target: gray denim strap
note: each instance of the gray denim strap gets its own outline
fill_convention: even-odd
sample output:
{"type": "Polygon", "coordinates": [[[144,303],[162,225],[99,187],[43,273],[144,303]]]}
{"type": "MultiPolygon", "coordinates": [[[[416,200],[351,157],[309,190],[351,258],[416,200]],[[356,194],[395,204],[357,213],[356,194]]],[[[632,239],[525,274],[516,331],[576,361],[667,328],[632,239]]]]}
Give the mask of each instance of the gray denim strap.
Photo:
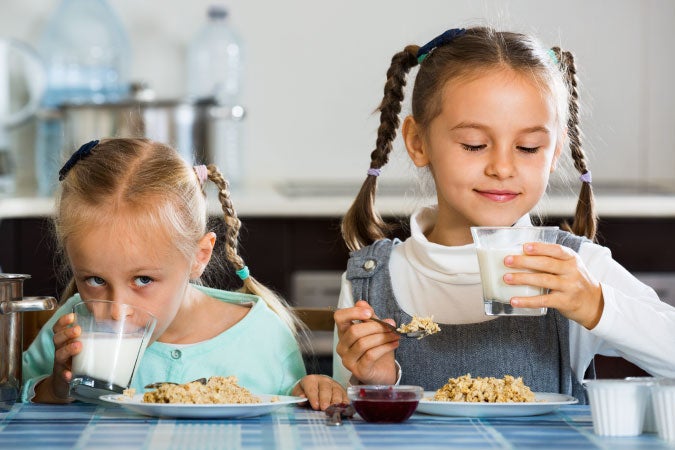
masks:
{"type": "MultiPolygon", "coordinates": [[[[483,323],[460,325],[440,324],[442,332],[421,340],[402,339],[396,352],[396,358],[402,366],[402,383],[420,385],[429,390],[434,390],[446,383],[448,378],[471,373],[475,376],[490,376],[501,377],[507,374],[522,376],[527,384],[538,392],[557,392],[575,396],[582,403],[586,402],[584,390],[571,371],[569,343],[569,321],[555,310],[550,310],[545,317],[501,317],[483,323]]],[[[379,317],[392,318],[398,323],[407,323],[412,317],[400,308],[394,296],[389,270],[389,258],[394,245],[401,242],[384,239],[352,253],[347,266],[347,279],[351,280],[353,300],[367,300],[379,317]]],[[[557,242],[577,251],[582,243],[588,240],[560,230],[557,242]]]]}

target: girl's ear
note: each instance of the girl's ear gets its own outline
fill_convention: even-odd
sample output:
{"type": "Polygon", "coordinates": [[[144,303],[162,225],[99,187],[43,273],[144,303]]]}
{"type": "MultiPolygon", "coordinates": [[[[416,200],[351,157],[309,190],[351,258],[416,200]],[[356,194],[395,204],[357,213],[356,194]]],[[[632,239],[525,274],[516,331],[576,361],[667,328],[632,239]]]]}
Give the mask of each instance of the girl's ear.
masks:
{"type": "Polygon", "coordinates": [[[412,116],[407,116],[404,121],[402,129],[402,136],[408,153],[415,166],[422,167],[429,165],[429,157],[427,153],[424,138],[420,128],[412,116]]]}
{"type": "Polygon", "coordinates": [[[216,240],[216,235],[212,232],[207,232],[199,241],[197,251],[191,270],[190,279],[198,279],[203,273],[212,256],[216,240]]]}

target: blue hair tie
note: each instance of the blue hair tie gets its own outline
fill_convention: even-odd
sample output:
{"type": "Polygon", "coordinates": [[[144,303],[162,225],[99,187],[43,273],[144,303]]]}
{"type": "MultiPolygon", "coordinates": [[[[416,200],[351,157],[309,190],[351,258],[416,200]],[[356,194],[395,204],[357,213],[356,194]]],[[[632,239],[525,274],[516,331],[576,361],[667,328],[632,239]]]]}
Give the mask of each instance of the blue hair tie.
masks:
{"type": "Polygon", "coordinates": [[[91,150],[99,143],[99,140],[94,140],[82,145],[69,159],[64,165],[59,172],[59,181],[63,181],[68,173],[75,165],[79,161],[87,157],[91,154],[91,150]]]}
{"type": "Polygon", "coordinates": [[[550,58],[554,63],[556,65],[560,64],[559,63],[558,57],[553,49],[548,49],[547,52],[548,53],[550,58]]]}
{"type": "Polygon", "coordinates": [[[466,30],[463,28],[454,28],[446,31],[429,42],[423,46],[418,49],[417,55],[418,63],[421,64],[424,59],[429,55],[431,51],[438,47],[442,45],[448,44],[458,37],[466,33],[466,30]]]}
{"type": "Polygon", "coordinates": [[[245,266],[241,269],[236,271],[236,273],[241,280],[244,280],[250,276],[250,274],[248,266],[245,266]]]}

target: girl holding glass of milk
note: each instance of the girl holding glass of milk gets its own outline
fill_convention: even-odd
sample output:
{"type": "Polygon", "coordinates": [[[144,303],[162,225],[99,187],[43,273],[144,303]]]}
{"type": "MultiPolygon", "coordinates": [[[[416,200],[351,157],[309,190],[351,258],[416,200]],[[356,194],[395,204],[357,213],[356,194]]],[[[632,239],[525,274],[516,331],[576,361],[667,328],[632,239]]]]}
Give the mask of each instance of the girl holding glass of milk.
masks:
{"type": "Polygon", "coordinates": [[[336,320],[336,339],[333,377],[344,383],[420,385],[431,391],[442,387],[448,379],[469,373],[475,376],[520,376],[534,391],[564,393],[585,401],[581,383],[596,354],[622,356],[654,375],[675,377],[675,345],[664,346],[662,342],[675,342],[675,308],[659,300],[657,294],[613,260],[609,250],[595,243],[596,223],[590,173],[580,139],[576,69],[572,54],[559,48],[546,49],[530,36],[483,27],[449,30],[422,47],[411,44],[393,56],[384,89],[377,140],[365,183],[343,221],[343,236],[352,253],[343,280],[336,320]],[[477,226],[532,227],[531,211],[544,195],[549,179],[568,145],[582,188],[570,232],[559,230],[556,243],[525,242],[522,254],[507,255],[502,262],[510,270],[502,279],[508,285],[529,285],[547,289],[545,295],[510,297],[511,308],[549,309],[543,316],[489,316],[484,311],[476,249],[470,229],[477,226]],[[389,230],[374,208],[377,179],[388,160],[398,127],[406,75],[413,68],[419,66],[412,94],[412,112],[403,122],[401,132],[409,157],[433,182],[437,204],[416,210],[410,221],[411,236],[403,242],[388,239],[389,230]],[[378,316],[398,324],[409,322],[412,316],[433,317],[442,330],[421,340],[404,339],[368,318],[378,316]]]}
{"type": "Polygon", "coordinates": [[[328,376],[306,374],[297,337],[303,326],[282,300],[254,279],[238,252],[238,233],[241,225],[230,200],[229,186],[215,166],[188,166],[173,148],[147,139],[120,139],[93,141],[84,145],[73,155],[60,172],[61,188],[58,196],[55,223],[56,237],[69,263],[72,278],[64,296],[68,300],[45,325],[23,357],[24,401],[59,403],[69,402],[69,383],[72,378],[72,357],[82,351],[81,327],[74,325],[73,305],[83,299],[103,299],[131,305],[149,311],[157,320],[151,340],[135,373],[131,386],[139,391],[147,384],[164,381],[182,383],[204,377],[236,375],[243,386],[255,393],[306,396],[313,409],[324,409],[332,403],[346,401],[346,391],[328,376]],[[209,179],[216,185],[225,220],[224,248],[228,264],[234,267],[243,284],[240,293],[202,287],[199,281],[212,257],[217,235],[207,229],[206,183],[209,179]]]}

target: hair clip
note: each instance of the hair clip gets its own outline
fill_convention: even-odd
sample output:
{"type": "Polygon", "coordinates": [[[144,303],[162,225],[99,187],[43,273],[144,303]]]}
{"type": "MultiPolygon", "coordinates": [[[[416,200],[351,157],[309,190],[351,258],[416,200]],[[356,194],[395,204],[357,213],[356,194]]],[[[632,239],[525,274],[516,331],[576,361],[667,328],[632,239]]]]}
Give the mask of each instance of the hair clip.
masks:
{"type": "Polygon", "coordinates": [[[200,185],[204,185],[204,184],[208,178],[208,170],[206,166],[204,165],[197,165],[192,167],[200,183],[200,185]]]}
{"type": "Polygon", "coordinates": [[[93,140],[89,142],[82,145],[69,159],[64,165],[59,172],[59,181],[63,181],[67,174],[77,162],[85,158],[91,154],[91,150],[99,143],[99,140],[93,140]]]}
{"type": "Polygon", "coordinates": [[[418,49],[417,56],[418,62],[420,65],[425,58],[436,48],[442,45],[448,44],[453,41],[456,37],[460,36],[466,33],[466,30],[463,28],[454,28],[446,31],[429,42],[423,46],[418,49]]]}

